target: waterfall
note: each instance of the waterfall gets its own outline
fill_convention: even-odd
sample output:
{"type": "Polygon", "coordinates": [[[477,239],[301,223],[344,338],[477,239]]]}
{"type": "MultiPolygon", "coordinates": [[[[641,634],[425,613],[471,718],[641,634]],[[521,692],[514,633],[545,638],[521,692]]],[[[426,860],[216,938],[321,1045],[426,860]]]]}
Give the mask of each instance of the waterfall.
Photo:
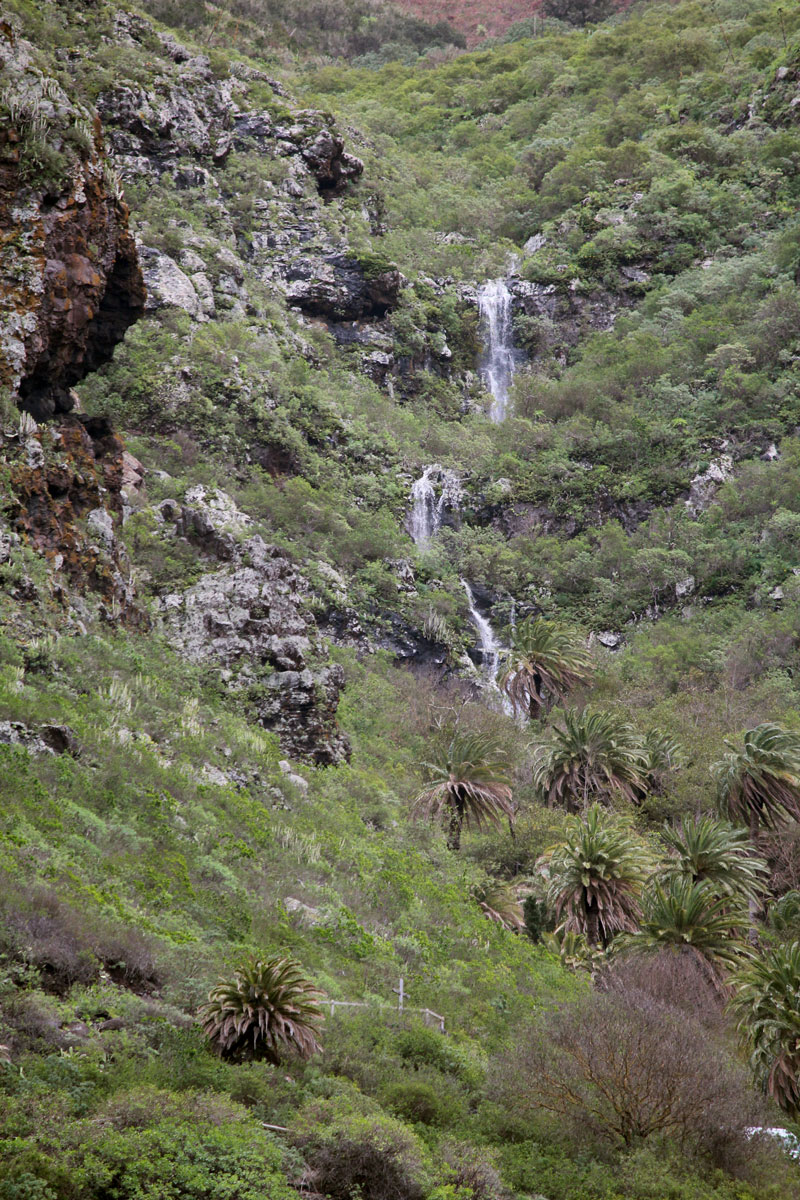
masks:
{"type": "Polygon", "coordinates": [[[444,514],[446,508],[457,509],[462,497],[461,481],[456,473],[435,463],[425,467],[421,476],[413,483],[410,496],[411,502],[411,510],[408,517],[407,528],[415,544],[422,550],[427,549],[441,526],[444,514]],[[437,484],[440,492],[437,498],[437,484]]]}
{"type": "Polygon", "coordinates": [[[467,581],[462,578],[461,582],[466,592],[471,619],[476,628],[484,671],[491,687],[497,688],[497,678],[499,670],[500,647],[490,623],[477,609],[471,587],[467,581]]]}
{"type": "Polygon", "coordinates": [[[499,423],[505,419],[507,409],[509,388],[515,369],[515,357],[513,345],[511,294],[505,282],[501,279],[486,282],[478,291],[478,305],[484,339],[484,362],[481,373],[494,401],[489,412],[492,420],[499,423]]]}

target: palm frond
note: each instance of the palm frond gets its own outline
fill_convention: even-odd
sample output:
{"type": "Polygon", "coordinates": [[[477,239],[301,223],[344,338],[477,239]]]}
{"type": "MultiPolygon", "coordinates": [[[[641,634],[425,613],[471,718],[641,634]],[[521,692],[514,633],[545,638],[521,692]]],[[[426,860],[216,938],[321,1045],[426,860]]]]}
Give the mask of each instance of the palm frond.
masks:
{"type": "Polygon", "coordinates": [[[693,953],[702,957],[719,981],[722,966],[737,966],[748,952],[742,940],[747,929],[748,917],[746,908],[739,898],[717,897],[708,883],[673,874],[663,882],[653,884],[643,896],[643,912],[639,929],[620,941],[620,949],[635,953],[657,952],[666,948],[693,953]]]}
{"type": "Polygon", "coordinates": [[[422,764],[429,779],[415,798],[412,807],[413,815],[433,820],[445,819],[449,822],[454,848],[458,846],[458,835],[462,825],[480,827],[500,821],[504,818],[513,819],[512,791],[506,765],[500,757],[497,742],[485,735],[456,732],[447,742],[443,743],[431,760],[422,764]]]}
{"type": "Polygon", "coordinates": [[[498,681],[517,713],[526,713],[534,718],[547,705],[563,700],[570,690],[590,677],[593,667],[590,655],[580,634],[568,626],[545,618],[529,617],[518,624],[512,632],[506,665],[498,681]]]}
{"type": "Polygon", "coordinates": [[[711,768],[717,791],[718,810],[734,823],[776,829],[788,819],[800,820],[800,735],[773,723],[763,723],[754,729],[745,732],[743,748],[739,749],[728,742],[729,752],[711,768]]]}
{"type": "Polygon", "coordinates": [[[667,875],[708,883],[716,896],[729,896],[745,900],[754,899],[765,890],[765,880],[768,870],[766,862],[755,854],[746,831],[709,817],[704,817],[693,821],[684,819],[678,827],[665,825],[661,840],[674,856],[665,869],[667,875]]]}
{"type": "Polygon", "coordinates": [[[753,1066],[769,1093],[785,1112],[795,1117],[800,1115],[800,941],[790,945],[770,949],[762,956],[746,964],[733,977],[733,994],[729,1007],[738,1018],[740,1032],[750,1046],[753,1066]]]}
{"type": "Polygon", "coordinates": [[[503,881],[490,879],[475,886],[472,890],[472,895],[487,918],[513,932],[519,933],[524,927],[522,908],[510,884],[503,881]]]}
{"type": "Polygon", "coordinates": [[[582,710],[571,709],[564,712],[551,728],[547,737],[534,749],[533,783],[546,803],[576,811],[595,799],[606,803],[616,795],[635,802],[647,791],[647,762],[642,741],[632,726],[617,713],[597,710],[588,707],[582,710]]]}
{"type": "Polygon", "coordinates": [[[609,818],[597,804],[587,811],[585,820],[573,817],[567,824],[564,841],[546,851],[538,863],[548,877],[548,899],[564,931],[585,936],[590,943],[607,945],[616,934],[635,929],[640,915],[639,897],[650,866],[649,855],[640,842],[623,826],[609,818]]]}
{"type": "Polygon", "coordinates": [[[304,1059],[321,1049],[316,1038],[323,1015],[319,1003],[322,994],[304,977],[301,965],[289,956],[270,959],[252,959],[240,965],[235,971],[232,979],[222,980],[211,992],[199,1015],[205,1034],[222,1057],[235,1061],[266,1060],[277,1065],[284,1050],[291,1049],[304,1059]]]}

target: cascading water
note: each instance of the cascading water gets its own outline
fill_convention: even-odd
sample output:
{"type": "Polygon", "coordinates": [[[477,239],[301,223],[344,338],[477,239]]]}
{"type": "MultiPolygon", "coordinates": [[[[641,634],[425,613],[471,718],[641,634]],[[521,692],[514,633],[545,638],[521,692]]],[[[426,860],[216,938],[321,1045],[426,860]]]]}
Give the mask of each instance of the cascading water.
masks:
{"type": "Polygon", "coordinates": [[[462,495],[460,479],[456,473],[437,464],[431,464],[425,468],[421,477],[414,482],[411,489],[411,509],[408,519],[408,530],[417,547],[423,550],[427,549],[441,526],[445,508],[458,509],[462,495]],[[437,483],[440,491],[437,496],[437,483]]]}
{"type": "Polygon", "coordinates": [[[477,631],[483,669],[489,690],[496,693],[501,709],[509,716],[514,716],[514,709],[508,697],[501,691],[497,682],[502,648],[488,619],[481,614],[476,605],[472,590],[467,580],[461,579],[468,601],[470,616],[477,631]]]}
{"type": "Polygon", "coordinates": [[[468,582],[462,578],[461,582],[466,592],[471,619],[476,627],[484,671],[491,685],[496,687],[496,683],[499,667],[500,648],[490,623],[479,611],[476,606],[472,590],[468,582]]]}
{"type": "Polygon", "coordinates": [[[504,420],[507,412],[509,388],[515,371],[515,356],[513,345],[511,294],[503,279],[487,281],[478,291],[478,305],[484,339],[484,364],[480,372],[493,398],[490,414],[491,419],[498,423],[504,420]]]}

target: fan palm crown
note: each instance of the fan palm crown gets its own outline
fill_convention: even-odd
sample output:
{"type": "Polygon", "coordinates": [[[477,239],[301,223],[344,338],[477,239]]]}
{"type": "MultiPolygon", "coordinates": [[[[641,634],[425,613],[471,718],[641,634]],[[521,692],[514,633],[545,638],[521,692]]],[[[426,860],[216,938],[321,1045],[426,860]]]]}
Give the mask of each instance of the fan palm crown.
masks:
{"type": "Polygon", "coordinates": [[[649,856],[641,844],[622,825],[612,820],[596,803],[588,811],[584,820],[574,816],[567,823],[564,841],[546,851],[538,863],[549,878],[547,899],[564,931],[585,936],[588,944],[606,946],[617,933],[635,929],[640,913],[639,897],[649,868],[649,856]]]}
{"type": "Polygon", "coordinates": [[[210,992],[208,1002],[201,1010],[199,1016],[206,1036],[222,1057],[234,1061],[264,1060],[278,1065],[282,1051],[292,1050],[305,1059],[320,1050],[317,1037],[323,1014],[318,1003],[322,994],[304,977],[301,965],[289,956],[267,959],[256,958],[245,961],[237,967],[231,979],[223,980],[210,992]]]}
{"type": "Polygon", "coordinates": [[[536,617],[527,617],[512,630],[506,665],[498,684],[508,697],[516,713],[526,713],[532,719],[536,718],[545,707],[562,700],[573,687],[589,678],[592,670],[591,658],[579,634],[569,627],[558,622],[536,617]]]}
{"type": "Polygon", "coordinates": [[[727,741],[729,752],[711,768],[717,789],[718,810],[734,823],[747,826],[755,839],[760,827],[777,828],[788,819],[800,820],[800,735],[773,723],[764,723],[744,733],[744,747],[740,750],[727,741]]]}
{"type": "Polygon", "coordinates": [[[800,1117],[800,942],[768,949],[764,956],[747,963],[734,977],[735,992],[729,1006],[739,1018],[739,1028],[753,1050],[753,1065],[764,1081],[767,1091],[789,1115],[800,1117]]]}
{"type": "Polygon", "coordinates": [[[591,799],[608,802],[615,794],[634,802],[647,790],[647,761],[642,742],[633,727],[618,713],[596,710],[589,707],[582,710],[569,709],[551,727],[548,737],[537,746],[534,752],[533,777],[534,785],[549,805],[563,805],[569,812],[587,808],[591,799]]]}
{"type": "Polygon", "coordinates": [[[707,883],[717,897],[727,896],[747,901],[754,899],[764,890],[768,864],[754,854],[746,831],[706,816],[693,821],[685,819],[676,827],[665,825],[662,834],[662,841],[674,856],[666,868],[666,875],[707,883]]]}
{"type": "Polygon", "coordinates": [[[459,850],[462,829],[465,825],[478,827],[498,822],[504,817],[513,820],[512,791],[506,765],[495,740],[486,735],[456,731],[447,742],[442,743],[430,760],[422,764],[429,778],[413,802],[413,814],[433,820],[441,819],[446,823],[448,847],[459,850]]]}

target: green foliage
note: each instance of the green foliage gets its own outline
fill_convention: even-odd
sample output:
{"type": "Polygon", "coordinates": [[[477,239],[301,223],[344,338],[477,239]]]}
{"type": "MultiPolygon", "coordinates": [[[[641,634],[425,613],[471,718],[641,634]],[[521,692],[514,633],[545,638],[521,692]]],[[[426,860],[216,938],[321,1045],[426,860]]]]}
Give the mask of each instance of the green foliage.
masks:
{"type": "Polygon", "coordinates": [[[498,741],[489,734],[466,733],[457,730],[437,747],[435,756],[422,764],[429,778],[425,786],[414,801],[414,814],[431,819],[443,819],[447,824],[449,848],[459,850],[462,827],[473,825],[477,827],[498,822],[504,817],[513,820],[512,794],[505,763],[501,761],[498,741]]]}
{"type": "Polygon", "coordinates": [[[795,732],[771,723],[765,723],[745,733],[743,750],[731,748],[724,758],[712,768],[717,787],[717,801],[720,808],[730,819],[757,831],[762,826],[773,829],[788,818],[800,819],[800,738],[795,732]]]}
{"type": "Polygon", "coordinates": [[[585,936],[590,946],[607,946],[617,933],[636,930],[641,913],[639,900],[649,864],[647,852],[629,830],[615,822],[596,804],[590,807],[583,818],[572,817],[565,828],[565,841],[547,851],[540,862],[548,877],[548,901],[564,931],[585,936]]]}
{"type": "Polygon", "coordinates": [[[790,1116],[796,1117],[800,1108],[800,1009],[797,1004],[800,993],[800,943],[794,942],[789,946],[767,949],[762,956],[747,964],[735,976],[731,1008],[738,1017],[740,1029],[752,1049],[754,1065],[768,1092],[790,1116]]]}
{"type": "Polygon", "coordinates": [[[698,956],[708,965],[710,971],[718,972],[723,965],[734,966],[739,964],[745,951],[741,941],[748,922],[747,912],[740,896],[719,897],[710,883],[679,875],[670,875],[664,883],[653,882],[643,895],[643,913],[638,930],[620,941],[620,946],[628,953],[652,953],[667,948],[678,954],[683,953],[698,956]]]}
{"type": "Polygon", "coordinates": [[[643,745],[633,726],[619,713],[599,711],[588,707],[581,710],[569,709],[555,719],[546,736],[536,747],[533,765],[533,784],[547,804],[559,804],[571,811],[588,809],[590,801],[599,800],[607,804],[618,797],[632,802],[645,790],[648,764],[643,745]]]}
{"type": "Polygon", "coordinates": [[[752,899],[764,891],[767,864],[754,854],[746,831],[737,829],[708,817],[690,821],[685,818],[679,827],[665,826],[662,839],[666,847],[676,857],[666,866],[668,874],[708,884],[716,895],[752,899]]]}
{"type": "Polygon", "coordinates": [[[499,684],[511,701],[515,711],[526,713],[534,720],[544,707],[564,700],[567,693],[578,684],[587,680],[591,670],[591,659],[575,632],[552,621],[530,617],[519,623],[512,631],[510,652],[499,684]]]}

